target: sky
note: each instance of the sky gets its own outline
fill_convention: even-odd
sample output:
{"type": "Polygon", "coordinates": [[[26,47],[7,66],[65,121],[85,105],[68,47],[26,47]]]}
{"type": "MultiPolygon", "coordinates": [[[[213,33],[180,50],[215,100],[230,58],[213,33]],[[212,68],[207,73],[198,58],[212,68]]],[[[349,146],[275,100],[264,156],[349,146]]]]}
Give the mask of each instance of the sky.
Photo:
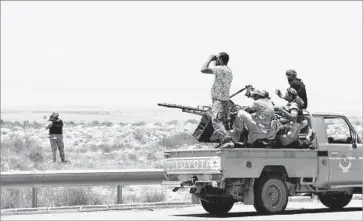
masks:
{"type": "MultiPolygon", "coordinates": [[[[362,111],[362,2],[326,1],[319,2],[309,1],[283,2],[211,1],[144,2],[108,1],[81,1],[77,2],[65,1],[13,2],[1,1],[1,108],[29,106],[36,107],[57,106],[61,107],[84,106],[118,107],[129,106],[155,106],[159,102],[182,104],[192,106],[199,105],[207,105],[211,103],[210,90],[214,76],[199,72],[210,54],[216,54],[222,51],[231,55],[229,64],[234,76],[231,88],[231,94],[249,84],[257,88],[268,90],[276,104],[283,102],[274,95],[275,89],[287,90],[288,85],[285,74],[287,69],[294,69],[306,85],[310,111],[362,111]]],[[[241,94],[232,99],[237,103],[243,105],[251,101],[241,94]]]]}

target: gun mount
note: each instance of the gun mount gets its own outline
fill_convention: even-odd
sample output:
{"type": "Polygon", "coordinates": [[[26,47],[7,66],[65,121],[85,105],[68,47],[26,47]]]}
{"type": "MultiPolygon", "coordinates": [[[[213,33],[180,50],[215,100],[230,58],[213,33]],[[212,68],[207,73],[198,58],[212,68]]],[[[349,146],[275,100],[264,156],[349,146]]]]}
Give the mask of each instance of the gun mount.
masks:
{"type": "MultiPolygon", "coordinates": [[[[197,127],[193,133],[192,136],[198,140],[200,142],[209,142],[216,143],[219,141],[217,140],[209,140],[212,135],[214,131],[214,129],[211,122],[212,118],[211,117],[211,107],[209,106],[201,106],[195,107],[179,105],[175,104],[163,103],[158,103],[158,106],[162,106],[163,107],[181,109],[183,113],[184,112],[202,116],[202,117],[197,127]]],[[[229,102],[230,112],[228,118],[223,123],[226,129],[228,130],[232,128],[233,122],[237,113],[241,108],[239,105],[235,105],[230,99],[229,102]]]]}

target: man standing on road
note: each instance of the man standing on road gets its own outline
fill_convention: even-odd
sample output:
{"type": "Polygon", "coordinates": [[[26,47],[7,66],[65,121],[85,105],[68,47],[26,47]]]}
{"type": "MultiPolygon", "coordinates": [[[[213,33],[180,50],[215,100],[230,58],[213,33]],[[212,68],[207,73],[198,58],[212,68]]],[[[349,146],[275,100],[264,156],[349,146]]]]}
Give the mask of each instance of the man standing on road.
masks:
{"type": "Polygon", "coordinates": [[[229,60],[229,56],[226,52],[222,52],[217,55],[211,55],[203,66],[201,72],[205,74],[211,74],[215,75],[214,83],[211,90],[212,104],[212,125],[214,129],[214,133],[211,137],[211,140],[220,140],[220,148],[233,148],[234,144],[231,138],[228,134],[224,126],[223,122],[226,122],[229,114],[229,107],[228,103],[230,91],[230,87],[233,79],[232,71],[227,65],[229,60]],[[215,61],[215,67],[208,67],[212,61],[215,61]]]}
{"type": "MultiPolygon", "coordinates": [[[[297,74],[295,70],[291,69],[290,69],[286,71],[286,75],[288,80],[288,82],[291,88],[294,88],[297,92],[299,97],[303,100],[304,104],[302,107],[302,109],[307,109],[308,103],[306,91],[305,86],[301,79],[297,78],[297,74]]],[[[284,99],[286,100],[279,89],[278,90],[277,88],[276,93],[279,97],[284,99]]]]}
{"type": "Polygon", "coordinates": [[[63,123],[61,119],[59,118],[59,114],[57,113],[53,113],[49,118],[48,123],[47,121],[46,129],[49,129],[49,136],[52,153],[52,161],[56,163],[56,156],[57,148],[59,151],[60,157],[62,163],[66,163],[64,149],[63,137],[63,133],[62,129],[63,127],[63,123]]]}

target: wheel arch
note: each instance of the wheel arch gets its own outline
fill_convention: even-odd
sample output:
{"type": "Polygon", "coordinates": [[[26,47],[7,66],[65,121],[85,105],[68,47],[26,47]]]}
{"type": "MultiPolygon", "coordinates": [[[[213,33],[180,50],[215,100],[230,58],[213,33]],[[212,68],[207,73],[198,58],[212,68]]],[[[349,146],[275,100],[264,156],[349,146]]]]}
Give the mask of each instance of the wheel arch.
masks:
{"type": "Polygon", "coordinates": [[[271,175],[271,174],[279,176],[283,178],[285,176],[289,177],[289,175],[285,167],[286,166],[280,165],[268,165],[264,166],[260,174],[259,178],[264,177],[266,175],[271,175]]]}

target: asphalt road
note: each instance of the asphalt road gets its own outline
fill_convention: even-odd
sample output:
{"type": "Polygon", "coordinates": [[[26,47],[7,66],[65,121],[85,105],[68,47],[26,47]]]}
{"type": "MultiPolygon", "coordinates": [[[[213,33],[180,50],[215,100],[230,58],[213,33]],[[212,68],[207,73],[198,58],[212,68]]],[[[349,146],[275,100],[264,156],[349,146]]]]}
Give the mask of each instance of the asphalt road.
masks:
{"type": "Polygon", "coordinates": [[[252,206],[246,206],[242,204],[236,204],[228,214],[224,217],[219,217],[213,216],[205,212],[201,205],[196,205],[180,207],[153,209],[114,210],[106,211],[78,212],[45,214],[21,215],[11,215],[1,216],[1,220],[212,220],[216,219],[231,220],[362,220],[362,201],[354,200],[343,210],[338,212],[333,212],[325,208],[323,205],[316,201],[310,202],[289,202],[286,212],[280,215],[272,215],[266,216],[257,214],[252,206]]]}

